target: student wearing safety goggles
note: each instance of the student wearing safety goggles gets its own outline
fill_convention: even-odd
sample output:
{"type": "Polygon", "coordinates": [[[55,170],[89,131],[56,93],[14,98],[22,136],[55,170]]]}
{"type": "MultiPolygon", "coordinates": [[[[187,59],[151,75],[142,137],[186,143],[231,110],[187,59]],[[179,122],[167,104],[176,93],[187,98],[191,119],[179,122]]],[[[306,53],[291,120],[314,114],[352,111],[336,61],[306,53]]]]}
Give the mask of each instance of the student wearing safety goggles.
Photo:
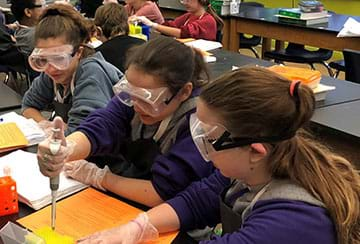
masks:
{"type": "Polygon", "coordinates": [[[40,144],[38,149],[40,169],[44,175],[50,176],[57,175],[65,163],[58,159],[67,156],[67,161],[76,160],[65,164],[65,173],[72,178],[100,189],[111,191],[121,196],[148,206],[154,206],[173,197],[193,182],[209,175],[213,172],[214,167],[203,160],[192,140],[189,125],[190,115],[195,112],[196,101],[200,88],[208,79],[206,67],[201,54],[189,47],[171,38],[161,37],[136,47],[127,61],[127,69],[123,78],[114,86],[115,96],[106,107],[95,111],[78,127],[77,131],[67,137],[75,146],[70,155],[66,155],[65,147],[60,155],[49,160],[49,144],[45,142],[40,144]],[[106,159],[107,167],[100,169],[91,161],[99,164],[99,157],[93,157],[107,155],[106,159]],[[88,158],[90,162],[78,159],[88,158]]]}
{"type": "Polygon", "coordinates": [[[156,238],[160,233],[179,229],[183,230],[222,223],[222,235],[199,243],[251,243],[255,244],[272,243],[282,244],[297,243],[360,243],[360,237],[360,175],[346,159],[334,154],[322,145],[312,139],[301,127],[308,123],[314,111],[315,101],[312,90],[299,82],[292,82],[264,68],[248,67],[228,73],[212,82],[202,91],[197,106],[197,111],[190,120],[193,139],[206,160],[211,160],[219,171],[202,181],[193,183],[186,190],[167,202],[142,214],[127,224],[83,238],[77,243],[125,243],[132,244],[156,238]],[[232,183],[223,180],[221,174],[232,179],[232,183]]]}
{"type": "Polygon", "coordinates": [[[184,14],[171,21],[166,21],[163,23],[157,23],[146,16],[142,16],[138,14],[129,18],[130,21],[138,21],[142,23],[151,27],[155,30],[161,33],[166,35],[171,36],[178,38],[190,38],[211,40],[215,41],[217,36],[217,31],[221,31],[223,27],[223,22],[221,18],[217,15],[215,11],[211,6],[209,0],[181,0],[180,2],[183,4],[187,11],[188,12],[184,14]]]}
{"type": "Polygon", "coordinates": [[[40,76],[35,79],[30,88],[24,96],[22,104],[22,112],[25,117],[32,118],[46,128],[52,126],[40,112],[52,105],[54,108],[55,115],[60,115],[67,124],[66,134],[73,132],[83,119],[91,112],[98,108],[105,107],[113,96],[112,86],[122,77],[122,73],[114,66],[106,62],[100,53],[96,53],[86,45],[89,39],[89,34],[83,17],[71,6],[62,4],[53,4],[46,9],[39,23],[36,27],[35,36],[35,47],[28,60],[31,67],[36,71],[41,72],[40,76]]]}
{"type": "Polygon", "coordinates": [[[15,28],[14,36],[16,40],[16,45],[22,53],[26,55],[26,57],[30,55],[34,47],[34,43],[35,27],[39,21],[40,17],[44,10],[46,5],[45,0],[11,0],[11,11],[18,22],[14,25],[9,25],[13,28],[15,28]]]}

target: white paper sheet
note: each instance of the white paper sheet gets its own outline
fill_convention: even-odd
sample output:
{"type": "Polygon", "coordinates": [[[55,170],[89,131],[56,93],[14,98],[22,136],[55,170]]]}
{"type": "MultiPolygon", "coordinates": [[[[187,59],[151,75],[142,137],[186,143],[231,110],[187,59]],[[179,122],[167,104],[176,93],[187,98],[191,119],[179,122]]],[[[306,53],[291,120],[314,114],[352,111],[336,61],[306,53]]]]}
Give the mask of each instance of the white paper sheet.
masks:
{"type": "Polygon", "coordinates": [[[354,19],[350,17],[349,17],[345,23],[342,30],[338,33],[337,37],[360,37],[360,23],[358,22],[354,19]]]}
{"type": "MultiPolygon", "coordinates": [[[[19,194],[19,201],[23,202],[36,210],[50,204],[51,200],[51,191],[49,187],[49,178],[42,175],[38,166],[36,154],[27,152],[20,150],[14,152],[0,158],[0,176],[3,176],[3,168],[7,166],[11,168],[11,177],[16,181],[18,196],[19,194]]],[[[57,197],[59,199],[78,191],[87,187],[87,186],[77,181],[67,178],[62,171],[60,175],[60,182],[57,197]]]]}

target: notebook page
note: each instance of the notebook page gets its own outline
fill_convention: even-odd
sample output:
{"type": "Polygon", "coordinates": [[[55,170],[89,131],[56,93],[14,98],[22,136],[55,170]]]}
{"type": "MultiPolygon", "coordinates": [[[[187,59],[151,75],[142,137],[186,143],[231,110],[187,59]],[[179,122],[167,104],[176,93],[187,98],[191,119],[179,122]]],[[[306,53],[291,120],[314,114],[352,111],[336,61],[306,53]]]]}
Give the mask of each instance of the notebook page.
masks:
{"type": "MultiPolygon", "coordinates": [[[[11,177],[16,181],[18,194],[20,195],[19,200],[24,200],[24,203],[37,210],[51,203],[51,191],[49,185],[49,178],[41,174],[38,166],[36,154],[18,150],[17,151],[0,158],[0,176],[3,176],[3,167],[6,166],[10,167],[11,171],[11,177]]],[[[68,195],[85,188],[87,186],[77,181],[67,178],[62,171],[60,175],[60,181],[57,199],[60,199],[68,195]]]]}

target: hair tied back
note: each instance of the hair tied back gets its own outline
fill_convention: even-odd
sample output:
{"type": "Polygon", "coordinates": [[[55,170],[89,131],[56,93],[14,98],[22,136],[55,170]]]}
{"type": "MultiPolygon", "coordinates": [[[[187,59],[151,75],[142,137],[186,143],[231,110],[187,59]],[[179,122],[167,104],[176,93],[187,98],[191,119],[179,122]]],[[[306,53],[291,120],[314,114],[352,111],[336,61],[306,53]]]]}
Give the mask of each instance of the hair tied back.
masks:
{"type": "Polygon", "coordinates": [[[44,17],[49,16],[54,16],[61,15],[61,13],[57,10],[59,9],[49,9],[46,11],[46,15],[45,13],[44,17]]]}
{"type": "Polygon", "coordinates": [[[290,85],[289,92],[291,97],[299,98],[298,97],[298,90],[301,83],[300,81],[292,81],[290,85]]]}

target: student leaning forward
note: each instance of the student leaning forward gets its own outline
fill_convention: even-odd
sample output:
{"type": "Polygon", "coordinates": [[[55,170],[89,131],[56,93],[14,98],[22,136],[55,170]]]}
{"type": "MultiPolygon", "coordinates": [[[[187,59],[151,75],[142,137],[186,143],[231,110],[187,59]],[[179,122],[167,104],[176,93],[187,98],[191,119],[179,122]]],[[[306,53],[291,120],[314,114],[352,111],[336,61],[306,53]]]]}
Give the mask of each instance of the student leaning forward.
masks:
{"type": "Polygon", "coordinates": [[[193,184],[174,198],[161,205],[141,214],[135,219],[127,224],[82,238],[79,243],[136,243],[156,238],[159,233],[180,229],[184,230],[222,223],[223,234],[201,243],[250,243],[255,244],[274,243],[278,244],[301,243],[354,244],[360,242],[360,175],[346,159],[334,154],[322,145],[312,139],[302,128],[311,118],[315,105],[314,95],[311,89],[305,85],[287,80],[263,68],[242,68],[228,73],[207,85],[201,94],[197,106],[197,112],[191,116],[190,124],[193,140],[205,160],[211,160],[218,170],[209,177],[193,184]],[[232,179],[230,184],[222,179],[221,174],[232,179]]]}

